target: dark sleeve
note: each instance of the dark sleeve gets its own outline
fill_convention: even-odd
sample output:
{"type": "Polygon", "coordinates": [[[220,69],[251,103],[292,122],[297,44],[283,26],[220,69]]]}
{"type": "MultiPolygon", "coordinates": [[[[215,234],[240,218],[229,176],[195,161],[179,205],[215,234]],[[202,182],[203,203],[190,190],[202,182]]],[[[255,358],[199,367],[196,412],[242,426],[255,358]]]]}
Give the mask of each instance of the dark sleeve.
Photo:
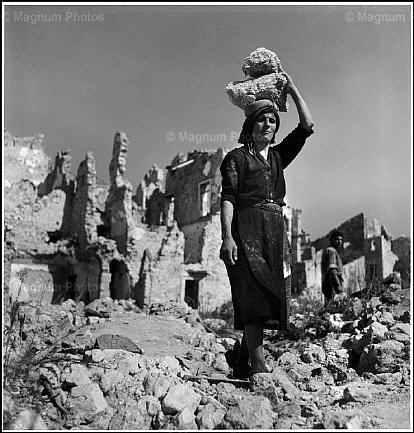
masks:
{"type": "Polygon", "coordinates": [[[225,157],[220,167],[222,177],[222,181],[221,202],[225,200],[230,201],[235,206],[238,195],[239,173],[238,163],[238,159],[234,152],[229,152],[225,157]]]}
{"type": "Polygon", "coordinates": [[[276,151],[278,151],[282,161],[283,168],[286,168],[293,160],[298,154],[301,150],[306,140],[315,131],[304,128],[299,123],[298,126],[284,138],[282,142],[274,147],[276,151]]]}

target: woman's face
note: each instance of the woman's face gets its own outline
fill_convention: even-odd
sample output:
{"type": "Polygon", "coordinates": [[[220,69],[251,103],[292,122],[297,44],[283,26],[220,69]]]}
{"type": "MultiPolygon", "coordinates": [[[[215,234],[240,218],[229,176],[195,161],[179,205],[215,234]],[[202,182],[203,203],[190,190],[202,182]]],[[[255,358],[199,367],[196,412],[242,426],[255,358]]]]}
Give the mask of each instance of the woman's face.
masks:
{"type": "Polygon", "coordinates": [[[265,141],[270,142],[275,134],[276,128],[276,118],[274,113],[270,112],[264,113],[259,115],[256,120],[253,127],[252,136],[254,142],[261,142],[265,141]]]}

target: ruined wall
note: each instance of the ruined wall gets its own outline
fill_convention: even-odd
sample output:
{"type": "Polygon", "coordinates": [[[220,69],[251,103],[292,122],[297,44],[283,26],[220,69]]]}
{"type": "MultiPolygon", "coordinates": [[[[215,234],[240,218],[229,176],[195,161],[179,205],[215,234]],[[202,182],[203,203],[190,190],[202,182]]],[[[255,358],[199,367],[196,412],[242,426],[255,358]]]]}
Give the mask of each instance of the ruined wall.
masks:
{"type": "Polygon", "coordinates": [[[97,241],[97,229],[95,217],[96,198],[95,194],[96,180],[95,160],[93,156],[92,152],[88,152],[83,162],[79,165],[77,176],[77,186],[75,196],[73,202],[73,206],[71,222],[71,235],[77,236],[81,253],[88,247],[87,246],[97,241]]]}
{"type": "MultiPolygon", "coordinates": [[[[216,151],[195,151],[184,155],[180,154],[175,157],[167,173],[165,195],[170,201],[169,208],[174,210],[174,219],[185,235],[184,264],[201,263],[204,245],[203,236],[203,229],[220,210],[221,173],[219,169],[225,154],[224,148],[216,151]],[[203,195],[200,185],[204,183],[206,189],[203,195]]],[[[170,221],[167,208],[166,220],[170,221]]]]}
{"type": "Polygon", "coordinates": [[[366,269],[367,277],[367,284],[373,282],[380,281],[393,272],[394,266],[398,259],[398,256],[393,253],[391,249],[391,242],[383,237],[385,236],[380,236],[378,237],[366,239],[365,244],[366,269]]]}
{"type": "Polygon", "coordinates": [[[343,270],[344,283],[344,287],[349,295],[356,292],[363,290],[366,286],[366,261],[365,256],[361,256],[361,257],[344,265],[343,270]]]}
{"type": "Polygon", "coordinates": [[[22,203],[13,209],[6,212],[4,216],[5,220],[13,230],[16,245],[16,249],[34,253],[48,253],[54,250],[54,245],[49,243],[50,237],[48,236],[60,229],[62,222],[66,197],[65,192],[56,189],[53,193],[36,200],[33,204],[22,203]]]}
{"type": "Polygon", "coordinates": [[[53,189],[61,189],[65,191],[72,183],[72,189],[74,186],[74,179],[70,172],[71,170],[71,162],[72,158],[70,149],[66,150],[63,150],[57,153],[52,171],[48,173],[48,174],[44,181],[39,185],[38,192],[39,196],[48,195],[53,189]]]}
{"type": "Polygon", "coordinates": [[[202,251],[204,243],[202,238],[204,227],[210,223],[210,221],[195,223],[186,225],[180,228],[184,234],[185,238],[184,257],[184,264],[195,263],[200,263],[202,258],[202,251]]]}
{"type": "Polygon", "coordinates": [[[21,180],[28,180],[36,187],[44,181],[51,168],[51,160],[44,152],[45,146],[43,134],[37,134],[32,137],[15,137],[5,130],[3,134],[4,146],[3,156],[4,160],[4,170],[3,177],[4,187],[8,187],[21,180]]]}
{"type": "Polygon", "coordinates": [[[394,266],[394,271],[400,272],[403,286],[408,287],[410,283],[411,269],[411,241],[409,237],[401,236],[396,239],[392,240],[391,247],[392,251],[397,255],[398,259],[394,266]]]}
{"type": "Polygon", "coordinates": [[[219,211],[220,207],[220,199],[221,177],[219,171],[220,165],[226,153],[222,148],[215,151],[200,151],[196,150],[185,155],[180,154],[175,157],[172,163],[168,168],[168,172],[166,178],[166,188],[165,193],[167,197],[174,196],[174,218],[177,222],[180,229],[183,226],[208,219],[210,215],[219,211]],[[209,191],[209,208],[207,215],[202,215],[201,209],[199,184],[210,180],[209,191]]]}
{"type": "Polygon", "coordinates": [[[129,253],[131,244],[134,222],[132,212],[132,186],[124,177],[126,170],[126,160],[129,141],[123,132],[117,132],[114,139],[112,160],[109,167],[110,181],[110,185],[108,197],[105,206],[105,224],[108,228],[110,238],[116,241],[119,251],[124,255],[129,253]]]}
{"type": "Polygon", "coordinates": [[[95,257],[89,257],[87,261],[78,262],[74,267],[74,271],[76,275],[75,288],[75,299],[78,301],[84,301],[86,304],[96,299],[103,297],[101,293],[101,264],[99,259],[95,257]]]}
{"type": "Polygon", "coordinates": [[[145,300],[148,305],[155,302],[164,302],[170,300],[181,300],[181,282],[182,266],[184,258],[184,237],[182,233],[176,225],[167,230],[161,246],[156,256],[153,256],[149,284],[150,290],[145,300]]]}
{"type": "Polygon", "coordinates": [[[283,213],[285,221],[285,224],[292,251],[291,258],[292,256],[292,263],[296,263],[301,261],[302,248],[301,245],[303,240],[302,239],[301,215],[302,211],[298,209],[287,206],[283,207],[283,213]]]}
{"type": "Polygon", "coordinates": [[[46,178],[38,187],[38,196],[41,197],[50,194],[54,189],[59,189],[65,192],[66,196],[63,219],[60,230],[65,237],[71,235],[72,216],[73,208],[73,203],[75,195],[76,182],[70,172],[71,168],[71,162],[72,158],[70,149],[58,152],[55,158],[55,163],[52,171],[48,174],[46,178]]]}
{"type": "Polygon", "coordinates": [[[165,194],[158,189],[156,189],[152,192],[151,196],[147,198],[147,203],[145,213],[145,217],[144,222],[150,226],[157,226],[166,223],[165,204],[165,194]]]}
{"type": "Polygon", "coordinates": [[[200,290],[199,299],[201,312],[210,312],[231,300],[231,289],[227,274],[226,268],[223,261],[219,258],[219,254],[222,242],[221,237],[221,233],[220,214],[215,214],[207,225],[205,225],[202,235],[202,246],[201,267],[207,272],[207,276],[200,281],[200,290]]]}
{"type": "Polygon", "coordinates": [[[35,301],[56,304],[60,303],[68,298],[70,289],[67,284],[69,276],[72,272],[71,258],[58,253],[46,255],[20,257],[14,258],[11,264],[11,268],[8,295],[13,299],[17,299],[20,301],[35,301]]]}
{"type": "Polygon", "coordinates": [[[164,178],[164,171],[154,164],[146,174],[140,184],[138,185],[135,196],[133,196],[133,201],[137,206],[137,214],[140,222],[146,223],[150,226],[161,225],[166,223],[165,191],[164,178]]]}

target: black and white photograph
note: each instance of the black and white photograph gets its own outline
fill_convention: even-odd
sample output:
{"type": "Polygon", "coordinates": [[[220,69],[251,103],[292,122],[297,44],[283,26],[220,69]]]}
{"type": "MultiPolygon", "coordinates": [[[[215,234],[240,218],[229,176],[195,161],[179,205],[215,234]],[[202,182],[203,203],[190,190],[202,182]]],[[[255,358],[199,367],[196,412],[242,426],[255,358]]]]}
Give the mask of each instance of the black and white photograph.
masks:
{"type": "Polygon", "coordinates": [[[2,296],[2,358],[3,430],[90,430],[165,431],[172,430],[335,431],[412,431],[412,277],[413,157],[412,66],[413,6],[411,2],[120,2],[2,2],[3,107],[2,194],[3,237],[2,296]]]}

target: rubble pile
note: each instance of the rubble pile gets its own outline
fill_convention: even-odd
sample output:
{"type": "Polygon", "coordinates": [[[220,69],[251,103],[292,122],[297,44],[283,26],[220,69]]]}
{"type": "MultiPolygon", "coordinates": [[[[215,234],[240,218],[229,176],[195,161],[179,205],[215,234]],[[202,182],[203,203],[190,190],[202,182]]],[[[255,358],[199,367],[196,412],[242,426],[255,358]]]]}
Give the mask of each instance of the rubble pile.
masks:
{"type": "Polygon", "coordinates": [[[58,305],[13,303],[5,316],[4,427],[10,429],[100,429],[104,430],[185,429],[245,429],[378,428],[377,421],[360,409],[361,405],[408,391],[410,383],[410,341],[411,317],[407,303],[410,293],[384,286],[384,293],[393,293],[394,297],[377,296],[367,299],[352,297],[340,303],[334,303],[313,313],[295,314],[292,318],[294,332],[283,336],[274,331],[266,331],[265,353],[270,372],[257,374],[248,381],[238,381],[231,378],[225,355],[233,349],[236,339],[219,337],[216,332],[208,332],[210,320],[205,325],[196,312],[185,303],[175,302],[152,304],[146,313],[134,307],[133,301],[96,300],[87,305],[70,300],[58,305]],[[133,342],[122,336],[92,336],[91,329],[97,324],[121,319],[127,317],[160,316],[172,323],[182,322],[182,340],[188,344],[188,351],[182,356],[148,356],[133,342]],[[204,371],[194,371],[190,362],[197,358],[204,366],[204,371]],[[77,331],[76,343],[71,336],[77,331]]]}

